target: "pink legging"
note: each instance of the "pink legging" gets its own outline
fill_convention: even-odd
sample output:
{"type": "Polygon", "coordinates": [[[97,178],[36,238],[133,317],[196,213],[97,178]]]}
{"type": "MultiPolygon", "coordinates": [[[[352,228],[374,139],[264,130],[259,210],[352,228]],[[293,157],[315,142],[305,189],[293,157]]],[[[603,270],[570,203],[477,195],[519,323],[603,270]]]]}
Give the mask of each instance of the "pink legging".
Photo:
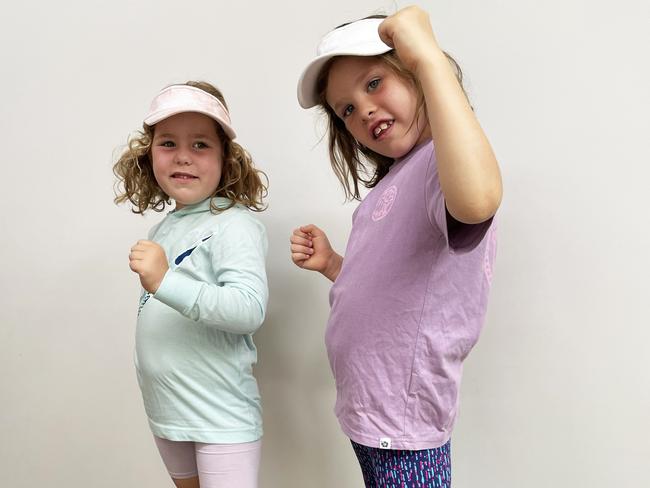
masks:
{"type": "Polygon", "coordinates": [[[257,488],[261,449],[261,440],[247,443],[231,444],[210,444],[187,441],[172,441],[154,436],[155,441],[163,461],[171,477],[175,479],[185,479],[198,476],[201,488],[257,488]]]}

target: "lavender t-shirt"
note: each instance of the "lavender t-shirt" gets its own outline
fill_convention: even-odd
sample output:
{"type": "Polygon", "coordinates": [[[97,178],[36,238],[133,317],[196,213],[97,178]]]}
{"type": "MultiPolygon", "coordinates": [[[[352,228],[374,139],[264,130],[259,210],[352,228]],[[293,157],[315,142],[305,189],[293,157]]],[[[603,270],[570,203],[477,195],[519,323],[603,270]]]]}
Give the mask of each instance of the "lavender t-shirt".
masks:
{"type": "Polygon", "coordinates": [[[344,433],[357,443],[373,447],[416,450],[439,447],[449,440],[457,411],[462,362],[477,341],[484,319],[495,251],[495,232],[492,220],[478,225],[449,224],[443,195],[440,188],[433,145],[429,141],[414,148],[408,155],[394,163],[389,172],[359,205],[353,216],[353,225],[341,271],[330,292],[331,313],[326,332],[326,345],[337,388],[336,413],[344,433]]]}

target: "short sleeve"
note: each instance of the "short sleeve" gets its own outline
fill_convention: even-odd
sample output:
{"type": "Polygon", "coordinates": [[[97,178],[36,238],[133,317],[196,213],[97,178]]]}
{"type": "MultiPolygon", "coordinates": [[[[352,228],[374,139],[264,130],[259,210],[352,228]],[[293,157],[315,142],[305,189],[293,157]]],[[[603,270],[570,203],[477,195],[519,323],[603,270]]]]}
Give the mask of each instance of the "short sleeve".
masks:
{"type": "Polygon", "coordinates": [[[466,224],[458,221],[451,216],[447,209],[445,200],[440,185],[435,156],[435,151],[433,151],[427,165],[425,196],[428,216],[431,223],[444,237],[450,252],[470,252],[482,241],[493,222],[493,217],[484,222],[477,224],[466,224]]]}

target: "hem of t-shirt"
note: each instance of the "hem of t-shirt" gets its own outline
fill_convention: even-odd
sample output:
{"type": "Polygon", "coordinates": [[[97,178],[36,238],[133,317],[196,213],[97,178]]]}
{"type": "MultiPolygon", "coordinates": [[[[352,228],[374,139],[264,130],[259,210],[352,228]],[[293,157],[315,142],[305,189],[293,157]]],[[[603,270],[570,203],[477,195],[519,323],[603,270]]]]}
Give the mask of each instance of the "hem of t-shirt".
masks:
{"type": "Polygon", "coordinates": [[[263,436],[263,428],[259,426],[244,430],[229,431],[198,429],[184,429],[165,427],[149,419],[149,425],[152,432],[155,436],[172,441],[188,441],[217,444],[234,444],[258,441],[263,436]]]}
{"type": "Polygon", "coordinates": [[[446,432],[438,438],[415,439],[410,437],[392,438],[380,434],[372,436],[358,433],[346,428],[343,423],[340,422],[343,431],[346,436],[356,443],[367,447],[384,449],[399,450],[416,450],[433,449],[438,448],[446,444],[451,439],[451,434],[446,432]],[[380,446],[381,440],[389,442],[384,446],[380,446]]]}

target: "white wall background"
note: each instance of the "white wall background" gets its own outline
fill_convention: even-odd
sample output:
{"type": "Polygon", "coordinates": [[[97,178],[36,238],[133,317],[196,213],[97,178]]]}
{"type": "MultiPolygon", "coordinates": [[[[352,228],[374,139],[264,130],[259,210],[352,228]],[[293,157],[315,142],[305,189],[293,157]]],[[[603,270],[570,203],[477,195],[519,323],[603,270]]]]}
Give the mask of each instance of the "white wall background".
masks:
{"type": "MultiPolygon", "coordinates": [[[[132,362],[138,280],[127,268],[128,249],[161,215],[139,217],[113,205],[112,154],[138,126],[152,96],[165,84],[193,79],[211,80],[225,91],[241,141],[270,177],[269,210],[261,215],[271,237],[268,268],[272,293],[268,319],[256,338],[260,359],[257,372],[263,394],[265,427],[261,487],[361,487],[356,460],[333,415],[334,388],[322,341],[328,309],[326,280],[293,267],[288,256],[288,237],[294,226],[312,221],[326,229],[338,250],[344,250],[354,204],[346,204],[329,167],[316,114],[298,109],[294,84],[322,34],[345,21],[405,4],[376,0],[346,0],[273,2],[66,0],[58,2],[17,2],[3,7],[0,26],[2,185],[0,223],[0,487],[171,487],[148,432],[132,362]]],[[[500,159],[505,184],[497,268],[486,329],[465,367],[460,417],[453,439],[454,487],[650,487],[650,396],[648,284],[650,273],[649,163],[650,5],[647,1],[525,0],[429,0],[420,4],[428,10],[441,45],[455,55],[466,72],[471,99],[500,159]]]]}

